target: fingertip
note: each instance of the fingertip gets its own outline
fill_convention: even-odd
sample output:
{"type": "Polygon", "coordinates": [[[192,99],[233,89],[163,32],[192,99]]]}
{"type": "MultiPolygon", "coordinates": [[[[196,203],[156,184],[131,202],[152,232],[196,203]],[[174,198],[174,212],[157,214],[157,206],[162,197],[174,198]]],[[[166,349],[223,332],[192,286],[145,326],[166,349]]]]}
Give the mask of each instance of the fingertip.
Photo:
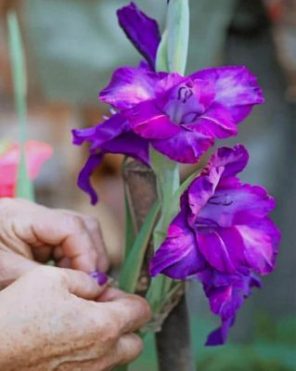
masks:
{"type": "Polygon", "coordinates": [[[90,273],[90,277],[91,277],[101,286],[105,285],[108,281],[109,280],[108,276],[104,273],[99,271],[95,271],[90,273]]]}
{"type": "Polygon", "coordinates": [[[72,258],[71,261],[71,268],[82,271],[89,274],[92,272],[96,271],[96,266],[95,261],[91,256],[85,255],[79,255],[77,256],[72,258]]]}
{"type": "Polygon", "coordinates": [[[110,266],[110,262],[108,256],[104,254],[101,254],[103,255],[97,257],[97,266],[99,270],[103,272],[107,272],[110,266]]]}
{"type": "Polygon", "coordinates": [[[81,271],[78,271],[70,269],[63,269],[63,273],[65,274],[66,282],[67,287],[71,293],[77,296],[85,299],[94,300],[99,296],[104,289],[104,287],[99,285],[95,280],[86,273],[81,271]]]}

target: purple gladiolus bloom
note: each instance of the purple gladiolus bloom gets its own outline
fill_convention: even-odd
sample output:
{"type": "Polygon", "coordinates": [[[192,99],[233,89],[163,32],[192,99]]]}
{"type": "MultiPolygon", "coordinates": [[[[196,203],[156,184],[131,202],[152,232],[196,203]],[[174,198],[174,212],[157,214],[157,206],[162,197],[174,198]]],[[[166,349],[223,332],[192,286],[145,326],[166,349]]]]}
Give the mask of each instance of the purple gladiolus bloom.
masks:
{"type": "Polygon", "coordinates": [[[237,126],[250,112],[253,106],[263,102],[263,96],[255,78],[247,68],[242,66],[232,66],[216,68],[210,68],[196,72],[186,78],[174,72],[169,74],[164,72],[156,73],[145,67],[141,66],[137,68],[127,67],[121,68],[115,71],[109,84],[100,94],[101,101],[108,103],[121,112],[128,122],[132,131],[140,137],[148,141],[155,149],[173,160],[184,163],[195,163],[204,152],[211,146],[216,138],[224,138],[236,135],[238,130],[237,126]]]}
{"type": "Polygon", "coordinates": [[[245,299],[250,293],[252,287],[259,287],[260,283],[256,275],[265,275],[271,272],[274,268],[280,234],[268,215],[275,205],[273,198],[261,187],[241,183],[236,175],[244,169],[248,161],[248,152],[242,145],[238,145],[233,148],[220,148],[212,157],[208,165],[192,183],[182,197],[181,202],[181,210],[169,226],[167,238],[157,251],[150,264],[150,271],[152,276],[162,273],[174,279],[183,279],[195,277],[202,283],[210,304],[211,310],[221,318],[221,327],[209,335],[207,344],[212,345],[220,344],[225,342],[229,328],[234,322],[236,313],[245,299]]]}

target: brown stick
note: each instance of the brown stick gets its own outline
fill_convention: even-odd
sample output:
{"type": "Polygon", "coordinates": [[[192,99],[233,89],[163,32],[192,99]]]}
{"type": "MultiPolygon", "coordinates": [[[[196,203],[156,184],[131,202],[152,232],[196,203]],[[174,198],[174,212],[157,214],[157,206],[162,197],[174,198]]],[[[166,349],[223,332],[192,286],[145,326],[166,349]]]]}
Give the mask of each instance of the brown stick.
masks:
{"type": "MultiPolygon", "coordinates": [[[[160,371],[193,371],[194,369],[191,352],[190,339],[189,319],[185,296],[183,296],[181,300],[168,316],[165,321],[160,332],[156,334],[157,347],[160,371]]],[[[136,161],[125,162],[123,171],[123,175],[128,196],[129,204],[131,208],[134,225],[137,232],[143,223],[145,217],[157,198],[156,183],[155,177],[151,169],[136,161]]],[[[144,268],[143,273],[146,278],[146,282],[149,282],[148,274],[144,268]]],[[[140,293],[143,293],[143,285],[141,284],[140,293]]],[[[148,250],[148,256],[150,255],[148,250]]]]}

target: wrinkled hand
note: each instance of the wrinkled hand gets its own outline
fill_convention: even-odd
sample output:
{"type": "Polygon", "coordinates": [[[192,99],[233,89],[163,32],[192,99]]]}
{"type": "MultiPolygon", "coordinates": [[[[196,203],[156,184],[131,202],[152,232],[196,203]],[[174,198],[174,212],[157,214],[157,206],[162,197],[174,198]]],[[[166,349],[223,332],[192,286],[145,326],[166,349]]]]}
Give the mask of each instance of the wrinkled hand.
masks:
{"type": "Polygon", "coordinates": [[[42,266],[37,268],[23,276],[0,293],[0,369],[7,371],[42,371],[46,370],[65,371],[94,371],[109,370],[117,365],[129,362],[140,354],[142,347],[142,341],[134,332],[150,319],[150,311],[148,305],[142,298],[124,293],[118,290],[98,286],[96,282],[85,273],[68,269],[42,266]]]}
{"type": "Polygon", "coordinates": [[[54,259],[59,267],[78,269],[87,272],[91,272],[97,270],[106,271],[108,267],[108,261],[103,242],[99,224],[93,217],[84,216],[70,211],[50,209],[21,199],[11,199],[5,198],[0,200],[0,288],[5,287],[23,274],[36,266],[37,262],[42,263],[46,262],[50,259],[54,259]]]}

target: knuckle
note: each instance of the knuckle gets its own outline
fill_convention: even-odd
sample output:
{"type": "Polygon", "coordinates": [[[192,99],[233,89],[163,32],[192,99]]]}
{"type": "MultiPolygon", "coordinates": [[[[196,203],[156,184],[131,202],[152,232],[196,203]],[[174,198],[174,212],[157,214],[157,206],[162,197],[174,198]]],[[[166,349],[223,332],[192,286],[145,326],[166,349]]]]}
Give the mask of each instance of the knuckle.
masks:
{"type": "Polygon", "coordinates": [[[143,350],[143,342],[139,336],[135,334],[131,334],[127,335],[129,340],[124,349],[121,350],[120,361],[123,364],[128,363],[132,361],[140,355],[143,350]]]}
{"type": "Polygon", "coordinates": [[[102,332],[102,335],[104,342],[111,344],[117,341],[119,334],[118,328],[115,326],[114,322],[108,321],[105,323],[104,324],[102,332]]]}
{"type": "Polygon", "coordinates": [[[80,231],[85,229],[85,226],[82,217],[81,217],[77,215],[68,215],[68,223],[71,230],[75,232],[80,231]]]}
{"type": "Polygon", "coordinates": [[[98,230],[100,233],[100,224],[98,220],[93,216],[85,216],[84,219],[84,221],[87,226],[90,230],[98,230]]]}
{"type": "Polygon", "coordinates": [[[139,308],[139,312],[143,318],[144,319],[148,322],[151,318],[152,314],[151,309],[147,301],[143,298],[139,296],[135,295],[133,295],[133,300],[138,303],[139,308]]]}

